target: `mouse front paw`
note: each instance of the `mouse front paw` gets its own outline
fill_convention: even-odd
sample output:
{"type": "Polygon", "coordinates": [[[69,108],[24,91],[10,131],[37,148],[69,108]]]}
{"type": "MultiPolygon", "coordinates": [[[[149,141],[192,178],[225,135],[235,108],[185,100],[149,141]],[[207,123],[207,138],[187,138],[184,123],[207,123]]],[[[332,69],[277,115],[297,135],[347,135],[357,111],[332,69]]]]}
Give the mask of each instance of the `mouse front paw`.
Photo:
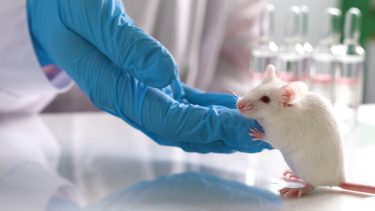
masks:
{"type": "Polygon", "coordinates": [[[259,141],[265,140],[265,134],[261,132],[257,129],[256,128],[252,128],[250,129],[248,134],[255,140],[261,140],[259,141]]]}

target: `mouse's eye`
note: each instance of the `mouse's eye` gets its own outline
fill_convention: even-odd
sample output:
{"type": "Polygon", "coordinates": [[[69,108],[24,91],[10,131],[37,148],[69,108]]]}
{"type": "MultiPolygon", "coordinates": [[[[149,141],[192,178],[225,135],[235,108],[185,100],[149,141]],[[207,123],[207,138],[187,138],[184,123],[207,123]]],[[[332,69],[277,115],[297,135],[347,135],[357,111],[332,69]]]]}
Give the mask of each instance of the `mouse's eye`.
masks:
{"type": "Polygon", "coordinates": [[[271,101],[269,97],[267,96],[262,96],[260,99],[260,101],[264,102],[262,103],[267,103],[267,104],[271,101]]]}

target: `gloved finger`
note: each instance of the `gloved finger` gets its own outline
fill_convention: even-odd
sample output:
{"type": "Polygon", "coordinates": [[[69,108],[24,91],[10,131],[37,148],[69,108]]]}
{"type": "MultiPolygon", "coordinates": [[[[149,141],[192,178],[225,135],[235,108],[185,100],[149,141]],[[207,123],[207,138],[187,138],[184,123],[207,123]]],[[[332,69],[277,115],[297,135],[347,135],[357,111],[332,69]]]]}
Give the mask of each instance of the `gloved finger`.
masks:
{"type": "Polygon", "coordinates": [[[219,141],[215,141],[210,143],[204,144],[185,142],[179,144],[179,147],[183,149],[184,151],[189,152],[210,153],[233,153],[239,151],[237,152],[250,153],[255,153],[259,151],[259,149],[273,149],[271,145],[267,142],[259,141],[254,141],[254,143],[257,147],[256,148],[252,146],[236,147],[229,146],[224,143],[225,142],[219,141]]]}
{"type": "Polygon", "coordinates": [[[221,141],[216,141],[212,142],[203,144],[187,142],[183,142],[179,143],[179,147],[185,151],[188,152],[210,153],[233,153],[237,151],[232,147],[227,145],[221,141]]]}
{"type": "Polygon", "coordinates": [[[246,146],[240,147],[242,146],[234,147],[233,148],[233,149],[240,152],[249,153],[254,153],[259,152],[259,149],[266,149],[270,150],[274,148],[268,143],[270,142],[260,141],[253,140],[254,144],[253,146],[246,146]]]}
{"type": "Polygon", "coordinates": [[[177,77],[176,79],[172,81],[172,83],[165,87],[161,89],[164,92],[168,95],[175,99],[176,100],[180,102],[186,102],[188,103],[184,97],[185,96],[185,92],[183,88],[179,78],[177,77]]]}
{"type": "Polygon", "coordinates": [[[150,86],[160,88],[164,87],[172,82],[177,76],[177,67],[173,58],[166,48],[153,38],[142,30],[136,27],[130,17],[126,14],[123,6],[121,0],[95,0],[87,1],[68,0],[64,1],[59,1],[61,22],[70,30],[79,35],[88,41],[110,59],[116,65],[139,80],[150,86]]]}
{"type": "Polygon", "coordinates": [[[194,104],[203,106],[218,105],[234,109],[236,108],[237,97],[233,95],[229,94],[221,93],[211,93],[205,92],[201,90],[190,87],[186,85],[183,85],[184,90],[186,99],[191,103],[194,104]]]}
{"type": "Polygon", "coordinates": [[[178,75],[176,79],[172,81],[171,85],[171,89],[173,90],[174,95],[174,99],[178,101],[179,101],[183,100],[185,95],[185,91],[183,85],[183,84],[180,80],[179,76],[178,75]]]}

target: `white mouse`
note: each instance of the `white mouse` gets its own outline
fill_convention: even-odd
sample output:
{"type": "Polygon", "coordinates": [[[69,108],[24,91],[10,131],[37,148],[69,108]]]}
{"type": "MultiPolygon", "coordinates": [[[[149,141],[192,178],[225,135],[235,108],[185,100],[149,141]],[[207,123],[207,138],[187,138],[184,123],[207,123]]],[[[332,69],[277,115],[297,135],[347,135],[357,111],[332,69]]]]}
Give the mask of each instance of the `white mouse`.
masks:
{"type": "Polygon", "coordinates": [[[299,197],[304,194],[312,191],[316,186],[339,186],[345,189],[371,193],[375,193],[375,187],[346,183],[344,167],[343,149],[337,123],[331,110],[331,106],[325,98],[313,92],[309,92],[306,84],[302,82],[285,82],[278,78],[273,65],[268,65],[265,71],[262,83],[247,93],[237,101],[237,109],[245,116],[256,120],[261,124],[264,129],[264,134],[252,128],[250,135],[257,139],[266,140],[275,148],[280,150],[285,160],[293,172],[288,172],[289,178],[292,180],[303,182],[304,188],[285,188],[279,191],[281,195],[287,197],[299,197]]]}

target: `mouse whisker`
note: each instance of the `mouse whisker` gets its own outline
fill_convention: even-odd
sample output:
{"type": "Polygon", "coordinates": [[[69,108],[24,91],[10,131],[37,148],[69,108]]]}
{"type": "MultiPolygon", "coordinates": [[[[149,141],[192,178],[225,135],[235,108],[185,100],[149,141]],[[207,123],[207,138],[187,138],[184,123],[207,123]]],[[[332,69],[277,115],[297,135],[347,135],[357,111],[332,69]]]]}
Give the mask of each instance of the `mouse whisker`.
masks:
{"type": "Polygon", "coordinates": [[[240,97],[234,90],[230,89],[228,90],[233,94],[233,98],[237,101],[240,97]]]}
{"type": "Polygon", "coordinates": [[[235,96],[233,96],[233,99],[236,101],[238,101],[239,97],[235,96]]]}

